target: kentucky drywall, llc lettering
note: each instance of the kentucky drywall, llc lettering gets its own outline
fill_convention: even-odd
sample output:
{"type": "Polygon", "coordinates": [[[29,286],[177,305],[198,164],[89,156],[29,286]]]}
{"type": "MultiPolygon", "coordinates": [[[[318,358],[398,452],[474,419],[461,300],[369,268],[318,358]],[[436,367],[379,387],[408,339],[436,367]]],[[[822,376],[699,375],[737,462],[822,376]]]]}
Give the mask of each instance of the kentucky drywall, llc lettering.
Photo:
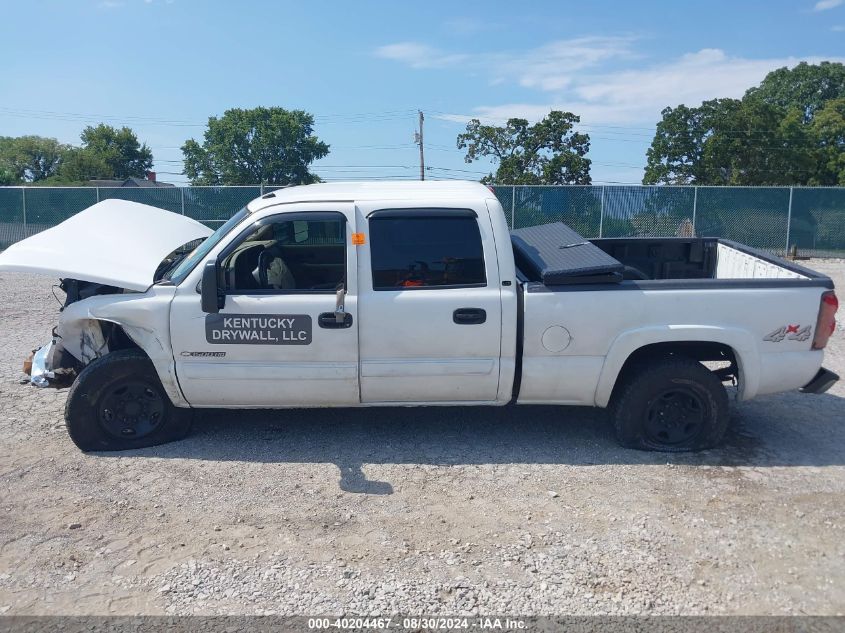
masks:
{"type": "Polygon", "coordinates": [[[206,318],[206,342],[213,344],[263,344],[286,345],[307,345],[311,343],[312,335],[312,320],[310,315],[234,315],[208,314],[206,318]]]}

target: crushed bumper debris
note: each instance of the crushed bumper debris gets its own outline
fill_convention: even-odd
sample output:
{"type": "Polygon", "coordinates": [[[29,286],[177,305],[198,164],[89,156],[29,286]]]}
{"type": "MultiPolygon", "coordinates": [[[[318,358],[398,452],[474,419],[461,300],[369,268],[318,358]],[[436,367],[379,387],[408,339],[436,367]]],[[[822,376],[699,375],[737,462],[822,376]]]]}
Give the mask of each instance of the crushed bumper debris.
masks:
{"type": "Polygon", "coordinates": [[[52,354],[55,344],[55,340],[51,340],[48,344],[43,346],[36,350],[32,358],[31,367],[30,383],[38,387],[46,387],[50,386],[50,380],[56,377],[51,368],[52,354]]]}

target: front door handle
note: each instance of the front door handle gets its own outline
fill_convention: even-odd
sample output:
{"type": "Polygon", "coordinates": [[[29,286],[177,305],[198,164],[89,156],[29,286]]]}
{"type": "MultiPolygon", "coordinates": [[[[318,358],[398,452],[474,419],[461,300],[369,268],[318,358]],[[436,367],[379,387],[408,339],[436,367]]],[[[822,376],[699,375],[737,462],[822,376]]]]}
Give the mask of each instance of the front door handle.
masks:
{"type": "Polygon", "coordinates": [[[353,318],[351,313],[343,313],[345,317],[340,321],[338,321],[338,313],[334,312],[327,312],[319,314],[318,318],[318,324],[321,328],[330,329],[339,329],[350,328],[353,323],[353,318]]]}
{"type": "Polygon", "coordinates": [[[458,308],[453,313],[453,321],[457,324],[482,324],[486,322],[486,310],[479,308],[458,308]]]}

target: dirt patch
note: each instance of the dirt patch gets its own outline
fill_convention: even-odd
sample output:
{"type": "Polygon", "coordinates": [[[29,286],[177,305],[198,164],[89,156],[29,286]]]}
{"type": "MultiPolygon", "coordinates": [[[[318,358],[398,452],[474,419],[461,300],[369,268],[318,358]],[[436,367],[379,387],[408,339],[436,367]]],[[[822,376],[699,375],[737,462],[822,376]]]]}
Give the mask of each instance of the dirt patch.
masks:
{"type": "MultiPolygon", "coordinates": [[[[245,412],[205,411],[188,440],[161,447],[117,454],[83,455],[67,439],[62,416],[66,390],[42,390],[19,384],[21,361],[28,351],[47,340],[58,308],[47,280],[23,275],[1,274],[0,289],[0,614],[260,613],[474,613],[571,614],[621,613],[700,614],[842,614],[845,610],[845,390],[841,383],[826,395],[781,394],[734,406],[732,430],[723,449],[682,456],[633,452],[617,447],[602,411],[577,408],[534,407],[245,412]]],[[[825,365],[845,376],[845,338],[840,328],[831,342],[825,365]]],[[[845,285],[845,264],[810,262],[845,285]]]]}

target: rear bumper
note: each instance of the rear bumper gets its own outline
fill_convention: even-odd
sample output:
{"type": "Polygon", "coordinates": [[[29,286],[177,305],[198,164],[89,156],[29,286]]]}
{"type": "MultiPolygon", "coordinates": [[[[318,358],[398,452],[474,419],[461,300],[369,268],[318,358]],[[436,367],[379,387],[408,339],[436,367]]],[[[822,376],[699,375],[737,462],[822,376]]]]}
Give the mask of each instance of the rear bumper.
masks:
{"type": "Polygon", "coordinates": [[[820,368],[814,378],[799,390],[803,393],[809,393],[820,394],[825,392],[829,389],[839,380],[839,376],[833,372],[824,368],[820,368]]]}

